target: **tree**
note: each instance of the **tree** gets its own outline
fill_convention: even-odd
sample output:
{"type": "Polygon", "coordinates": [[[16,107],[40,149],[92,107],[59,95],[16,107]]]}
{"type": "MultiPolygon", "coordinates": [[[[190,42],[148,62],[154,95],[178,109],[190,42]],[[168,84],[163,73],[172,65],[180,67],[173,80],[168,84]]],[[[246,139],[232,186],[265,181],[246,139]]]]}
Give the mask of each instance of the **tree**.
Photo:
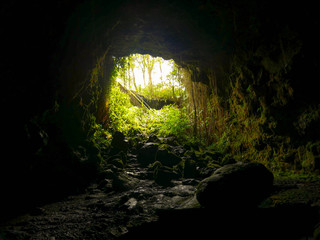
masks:
{"type": "Polygon", "coordinates": [[[134,85],[136,91],[138,91],[137,85],[136,84],[134,70],[136,66],[135,65],[135,61],[136,57],[135,55],[132,55],[128,56],[128,61],[129,69],[131,70],[132,76],[132,81],[134,85]]]}
{"type": "Polygon", "coordinates": [[[153,90],[152,73],[155,62],[155,58],[154,58],[147,54],[146,56],[145,54],[146,58],[147,69],[148,71],[149,80],[148,84],[151,96],[153,94],[153,90]]]}
{"type": "Polygon", "coordinates": [[[144,87],[146,86],[146,82],[145,75],[147,67],[146,59],[146,55],[143,55],[137,54],[137,56],[136,60],[138,63],[142,72],[143,76],[144,87]]]}
{"type": "Polygon", "coordinates": [[[179,67],[175,64],[173,60],[171,60],[170,63],[172,66],[172,71],[165,77],[167,77],[168,85],[172,90],[172,95],[175,99],[175,86],[177,83],[179,87],[180,86],[182,77],[181,74],[179,67]]]}
{"type": "Polygon", "coordinates": [[[162,67],[162,63],[163,59],[161,57],[157,57],[156,60],[159,64],[160,76],[161,83],[163,80],[163,76],[162,67]]]}
{"type": "Polygon", "coordinates": [[[121,57],[116,59],[116,64],[119,77],[122,81],[123,86],[127,87],[128,81],[127,73],[128,65],[127,57],[121,57]]]}

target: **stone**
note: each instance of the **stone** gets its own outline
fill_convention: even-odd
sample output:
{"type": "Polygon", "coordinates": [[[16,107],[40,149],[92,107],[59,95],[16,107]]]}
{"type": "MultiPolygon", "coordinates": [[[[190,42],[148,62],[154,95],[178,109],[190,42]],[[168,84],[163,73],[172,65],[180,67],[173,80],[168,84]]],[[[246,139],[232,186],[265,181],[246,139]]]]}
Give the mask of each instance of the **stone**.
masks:
{"type": "Polygon", "coordinates": [[[172,146],[170,150],[171,152],[180,157],[183,157],[185,152],[186,152],[186,150],[183,146],[179,145],[177,146],[172,146]]]}
{"type": "Polygon", "coordinates": [[[259,163],[242,163],[237,163],[224,166],[215,171],[211,176],[201,181],[197,188],[196,195],[197,199],[201,205],[206,208],[214,208],[219,209],[222,207],[235,208],[250,207],[254,207],[267,197],[273,187],[273,174],[263,165],[259,163]]]}
{"type": "Polygon", "coordinates": [[[184,172],[183,174],[184,178],[193,178],[197,175],[196,162],[194,160],[190,159],[186,159],[184,163],[184,172]]]}
{"type": "Polygon", "coordinates": [[[199,180],[198,180],[191,178],[190,179],[186,179],[182,180],[182,184],[185,185],[190,185],[195,186],[199,184],[199,180]]]}
{"type": "Polygon", "coordinates": [[[155,158],[158,148],[158,144],[156,143],[151,142],[143,145],[138,151],[137,159],[139,163],[143,166],[147,166],[151,163],[155,162],[155,158]]]}
{"type": "Polygon", "coordinates": [[[160,166],[157,170],[155,176],[154,174],[155,182],[160,185],[167,186],[171,185],[171,181],[179,178],[179,175],[173,171],[173,169],[169,167],[165,166],[160,166]]]}
{"type": "Polygon", "coordinates": [[[126,139],[124,134],[118,131],[116,131],[113,135],[112,141],[111,144],[112,147],[114,152],[116,153],[122,151],[126,152],[127,151],[129,147],[129,143],[127,139],[126,139]]]}
{"type": "Polygon", "coordinates": [[[320,240],[320,224],[318,224],[315,228],[313,235],[313,239],[316,240],[320,240]]]}
{"type": "Polygon", "coordinates": [[[130,198],[124,205],[130,210],[136,207],[138,202],[135,198],[130,198]]]}
{"type": "Polygon", "coordinates": [[[175,154],[170,151],[168,145],[160,145],[156,154],[156,161],[158,161],[162,163],[163,165],[167,166],[172,167],[175,165],[179,164],[182,159],[175,154]]]}
{"type": "Polygon", "coordinates": [[[154,134],[151,134],[148,139],[147,142],[148,143],[152,142],[155,143],[160,143],[161,142],[158,137],[154,134]]]}
{"type": "Polygon", "coordinates": [[[111,164],[118,168],[122,169],[124,167],[124,163],[123,163],[122,159],[115,157],[116,158],[112,158],[108,159],[108,164],[111,164]]]}
{"type": "Polygon", "coordinates": [[[142,208],[137,200],[138,199],[136,199],[132,197],[133,198],[131,198],[127,201],[125,202],[123,206],[125,210],[129,213],[138,213],[143,212],[143,208],[142,208]]]}
{"type": "Polygon", "coordinates": [[[139,180],[133,177],[131,177],[125,173],[120,173],[113,179],[112,184],[112,188],[116,191],[126,191],[134,188],[139,182],[139,180]]]}

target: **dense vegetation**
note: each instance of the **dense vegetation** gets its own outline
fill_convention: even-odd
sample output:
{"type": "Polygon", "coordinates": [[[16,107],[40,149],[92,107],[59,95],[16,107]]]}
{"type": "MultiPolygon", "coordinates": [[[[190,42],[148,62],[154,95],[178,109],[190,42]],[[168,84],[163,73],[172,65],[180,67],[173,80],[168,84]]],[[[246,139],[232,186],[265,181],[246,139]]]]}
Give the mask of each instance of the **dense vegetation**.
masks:
{"type": "Polygon", "coordinates": [[[165,60],[160,57],[153,57],[148,54],[143,55],[139,54],[133,54],[126,57],[114,58],[115,64],[115,71],[114,80],[122,84],[126,88],[144,95],[148,98],[170,100],[176,100],[185,97],[185,89],[182,82],[182,75],[181,70],[177,64],[172,60],[165,60]]]}
{"type": "Polygon", "coordinates": [[[183,144],[195,142],[221,153],[229,159],[234,159],[238,161],[259,161],[275,172],[307,173],[316,172],[318,163],[319,143],[315,141],[297,141],[297,136],[310,134],[308,129],[319,117],[319,111],[317,105],[297,115],[292,129],[286,132],[286,114],[277,111],[278,108],[289,106],[293,92],[289,82],[281,82],[277,80],[284,73],[279,69],[279,76],[262,74],[255,76],[246,65],[241,65],[235,60],[232,64],[231,70],[226,76],[229,82],[230,97],[224,102],[215,92],[210,92],[206,84],[192,81],[197,71],[190,66],[182,68],[171,62],[173,67],[170,73],[157,84],[152,83],[149,77],[149,83],[144,79],[144,84],[138,85],[132,66],[141,66],[132,62],[137,61],[164,61],[159,58],[151,58],[147,60],[146,55],[136,55],[115,59],[115,65],[112,85],[110,89],[108,103],[108,121],[106,126],[94,124],[95,133],[93,139],[97,142],[102,142],[106,145],[110,145],[113,132],[119,131],[135,141],[144,140],[153,133],[160,137],[175,136],[183,144]],[[176,100],[176,105],[165,106],[160,110],[141,108],[132,105],[129,95],[122,92],[117,84],[117,80],[133,91],[151,98],[158,98],[176,100]],[[259,89],[252,81],[270,77],[266,84],[259,89]],[[259,91],[270,91],[270,99],[258,97],[259,91]],[[268,89],[272,82],[275,89],[268,89]]]}
{"type": "Polygon", "coordinates": [[[140,108],[132,105],[127,94],[120,91],[119,87],[113,86],[110,96],[109,112],[110,112],[109,118],[110,118],[109,128],[115,131],[120,131],[129,136],[133,137],[138,134],[142,134],[146,137],[152,134],[155,134],[161,137],[166,137],[170,135],[174,135],[181,139],[185,138],[185,133],[190,127],[189,118],[185,109],[186,108],[178,108],[177,106],[171,105],[166,106],[159,110],[140,108]]]}
{"type": "Polygon", "coordinates": [[[147,61],[157,62],[160,66],[166,63],[162,58],[153,58],[149,55],[142,55],[137,54],[119,58],[114,58],[115,65],[107,103],[108,115],[106,125],[96,123],[93,116],[89,114],[93,121],[91,125],[92,131],[92,135],[91,140],[97,144],[102,144],[103,148],[110,147],[113,132],[119,131],[126,135],[126,137],[135,142],[144,140],[153,134],[162,137],[174,136],[181,144],[183,143],[196,141],[191,131],[192,119],[186,107],[180,104],[187,96],[181,81],[182,77],[176,64],[171,60],[166,62],[169,62],[169,72],[165,78],[161,76],[157,84],[153,84],[150,79],[153,66],[149,68],[149,83],[146,85],[146,79],[139,83],[134,74],[134,68],[140,66],[148,66],[147,61]],[[121,90],[119,83],[131,91],[135,90],[135,92],[151,99],[171,100],[175,100],[175,104],[166,105],[159,110],[145,107],[138,107],[133,105],[130,100],[130,96],[125,92],[121,90]],[[134,63],[139,61],[140,65],[134,63]]]}
{"type": "Polygon", "coordinates": [[[294,91],[286,73],[288,69],[276,69],[272,74],[265,71],[255,72],[254,68],[240,62],[235,58],[231,64],[230,72],[226,74],[226,82],[229,82],[229,98],[223,99],[213,92],[207,94],[208,98],[204,101],[203,94],[206,84],[198,83],[190,83],[188,88],[195,92],[194,105],[198,112],[194,116],[194,133],[209,145],[223,153],[231,156],[237,161],[255,161],[263,163],[277,174],[298,173],[318,174],[319,169],[320,143],[314,133],[315,127],[319,121],[319,105],[314,105],[303,111],[298,111],[293,100],[294,91]],[[267,93],[267,96],[260,97],[261,92],[267,93]],[[266,83],[258,85],[257,81],[266,83]]]}

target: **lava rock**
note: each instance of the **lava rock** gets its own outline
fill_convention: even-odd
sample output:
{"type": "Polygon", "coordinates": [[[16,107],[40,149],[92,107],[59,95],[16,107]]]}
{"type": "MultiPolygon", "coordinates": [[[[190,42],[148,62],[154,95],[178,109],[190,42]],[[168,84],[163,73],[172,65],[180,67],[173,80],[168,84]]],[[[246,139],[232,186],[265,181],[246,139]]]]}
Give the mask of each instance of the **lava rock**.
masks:
{"type": "Polygon", "coordinates": [[[116,131],[113,135],[112,141],[111,144],[112,148],[115,154],[116,153],[122,151],[126,152],[128,150],[129,146],[129,141],[126,139],[124,134],[118,131],[116,131]]]}
{"type": "Polygon", "coordinates": [[[168,145],[160,145],[156,154],[156,160],[162,163],[163,165],[171,167],[180,163],[182,159],[175,154],[170,151],[168,145]]]}
{"type": "Polygon", "coordinates": [[[316,240],[320,240],[320,224],[318,224],[315,229],[313,235],[313,239],[316,240]]]}
{"type": "Polygon", "coordinates": [[[197,171],[196,167],[197,169],[196,163],[195,161],[190,159],[186,159],[184,163],[184,172],[183,174],[184,178],[193,178],[197,175],[197,171]]]}
{"type": "Polygon", "coordinates": [[[143,209],[141,205],[139,204],[138,200],[134,198],[130,198],[127,202],[125,202],[123,206],[124,210],[128,213],[135,213],[137,214],[143,212],[143,209]]]}
{"type": "Polygon", "coordinates": [[[161,141],[160,140],[156,135],[152,134],[151,134],[148,139],[147,142],[148,143],[160,143],[161,141]]]}
{"type": "Polygon", "coordinates": [[[147,166],[151,163],[155,162],[155,157],[158,150],[158,144],[156,143],[151,142],[145,144],[138,150],[138,154],[137,159],[139,163],[143,166],[147,166]]]}
{"type": "Polygon", "coordinates": [[[124,164],[121,158],[113,157],[115,158],[112,158],[108,159],[108,163],[113,165],[118,168],[122,169],[124,166],[124,164]]]}
{"type": "Polygon", "coordinates": [[[169,186],[171,185],[171,181],[179,178],[179,176],[172,168],[165,166],[160,166],[157,170],[155,176],[154,174],[155,182],[158,184],[164,186],[169,186]]]}
{"type": "Polygon", "coordinates": [[[272,189],[273,185],[273,174],[263,165],[259,163],[239,163],[224,166],[215,171],[211,176],[201,181],[197,188],[196,195],[197,199],[201,205],[206,208],[217,208],[226,207],[230,208],[245,207],[253,207],[260,203],[264,199],[266,198],[272,189]]]}
{"type": "Polygon", "coordinates": [[[116,191],[126,191],[134,188],[139,182],[139,180],[133,177],[131,177],[125,173],[119,173],[119,174],[115,176],[112,182],[112,188],[116,191]]]}

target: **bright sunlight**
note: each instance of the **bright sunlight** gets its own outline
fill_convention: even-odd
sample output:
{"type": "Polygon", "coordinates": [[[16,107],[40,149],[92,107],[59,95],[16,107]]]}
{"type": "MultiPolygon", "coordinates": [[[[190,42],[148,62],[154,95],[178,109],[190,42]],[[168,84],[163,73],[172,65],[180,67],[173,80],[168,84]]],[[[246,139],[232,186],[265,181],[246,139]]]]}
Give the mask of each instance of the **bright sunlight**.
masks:
{"type": "Polygon", "coordinates": [[[126,57],[119,58],[115,58],[116,64],[118,71],[118,75],[116,79],[117,82],[127,89],[135,91],[146,94],[150,97],[163,97],[160,92],[164,93],[167,92],[167,98],[168,96],[168,89],[172,90],[171,98],[181,97],[181,93],[184,92],[184,88],[182,84],[182,76],[178,67],[173,60],[165,60],[160,57],[153,57],[147,54],[145,55],[137,54],[133,54],[126,57]]]}
{"type": "Polygon", "coordinates": [[[186,132],[190,129],[190,121],[185,107],[182,107],[181,102],[187,97],[185,89],[182,83],[183,78],[180,67],[172,60],[165,60],[159,57],[153,57],[149,55],[132,54],[128,56],[119,58],[114,58],[115,64],[114,81],[110,92],[109,111],[109,125],[113,130],[122,132],[128,136],[135,136],[139,133],[145,136],[152,134],[165,137],[166,136],[173,135],[179,138],[186,136],[186,132]]]}

